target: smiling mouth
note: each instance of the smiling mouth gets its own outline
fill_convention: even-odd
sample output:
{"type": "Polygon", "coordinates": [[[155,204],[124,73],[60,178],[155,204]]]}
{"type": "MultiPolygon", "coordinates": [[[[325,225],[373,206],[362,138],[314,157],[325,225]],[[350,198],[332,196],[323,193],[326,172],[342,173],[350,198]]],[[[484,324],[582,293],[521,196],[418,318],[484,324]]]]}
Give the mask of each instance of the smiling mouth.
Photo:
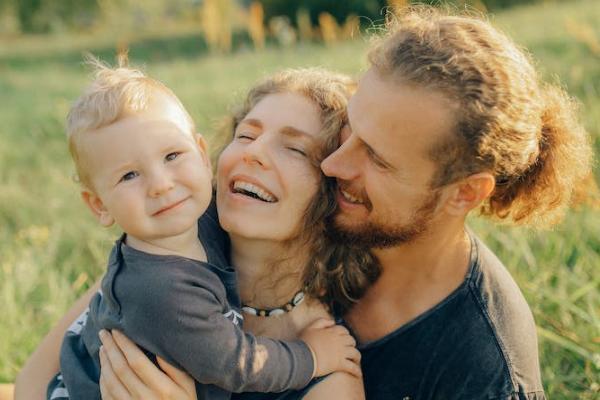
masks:
{"type": "Polygon", "coordinates": [[[269,203],[274,203],[278,201],[278,200],[275,196],[264,189],[254,184],[240,180],[237,180],[232,183],[230,188],[233,193],[241,194],[252,198],[261,201],[269,203]]]}
{"type": "Polygon", "coordinates": [[[364,201],[352,195],[346,191],[342,189],[339,189],[339,191],[342,195],[344,199],[350,203],[355,204],[364,204],[364,201]]]}
{"type": "Polygon", "coordinates": [[[177,202],[163,208],[162,208],[151,215],[153,216],[157,216],[162,214],[180,205],[189,199],[189,197],[187,197],[177,202]]]}

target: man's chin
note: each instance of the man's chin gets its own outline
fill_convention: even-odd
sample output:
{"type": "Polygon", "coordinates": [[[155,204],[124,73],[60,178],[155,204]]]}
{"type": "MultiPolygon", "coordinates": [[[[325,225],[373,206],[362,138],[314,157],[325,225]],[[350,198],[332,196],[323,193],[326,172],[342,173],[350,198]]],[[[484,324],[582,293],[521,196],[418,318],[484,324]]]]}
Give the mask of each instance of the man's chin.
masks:
{"type": "Polygon", "coordinates": [[[346,221],[342,216],[338,215],[329,225],[328,234],[333,241],[342,245],[354,247],[380,249],[393,247],[412,242],[425,232],[428,224],[426,220],[412,221],[414,222],[401,226],[388,226],[384,224],[379,224],[371,222],[353,223],[346,221]]]}

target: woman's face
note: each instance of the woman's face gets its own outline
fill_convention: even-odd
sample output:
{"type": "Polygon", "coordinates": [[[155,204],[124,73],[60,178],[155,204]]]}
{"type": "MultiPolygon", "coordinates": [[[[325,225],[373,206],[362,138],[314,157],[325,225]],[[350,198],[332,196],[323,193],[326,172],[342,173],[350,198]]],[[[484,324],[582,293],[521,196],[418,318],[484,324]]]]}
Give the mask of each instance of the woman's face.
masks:
{"type": "Polygon", "coordinates": [[[295,93],[276,93],[268,95],[255,105],[236,128],[233,140],[220,155],[217,168],[217,202],[221,226],[234,237],[240,236],[245,238],[280,241],[291,239],[298,233],[303,215],[310,201],[316,194],[320,179],[320,171],[310,163],[310,155],[319,145],[317,137],[322,127],[318,105],[305,97],[295,93]]]}

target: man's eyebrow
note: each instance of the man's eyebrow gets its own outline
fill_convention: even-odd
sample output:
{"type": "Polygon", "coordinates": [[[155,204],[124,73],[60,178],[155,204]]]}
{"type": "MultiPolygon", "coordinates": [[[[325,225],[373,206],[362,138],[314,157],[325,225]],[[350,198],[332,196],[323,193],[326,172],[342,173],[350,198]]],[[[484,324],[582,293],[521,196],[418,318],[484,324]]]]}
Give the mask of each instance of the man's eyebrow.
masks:
{"type": "Polygon", "coordinates": [[[291,126],[284,126],[280,131],[280,133],[286,136],[301,138],[302,138],[311,142],[315,142],[316,138],[312,135],[304,131],[291,126]]]}

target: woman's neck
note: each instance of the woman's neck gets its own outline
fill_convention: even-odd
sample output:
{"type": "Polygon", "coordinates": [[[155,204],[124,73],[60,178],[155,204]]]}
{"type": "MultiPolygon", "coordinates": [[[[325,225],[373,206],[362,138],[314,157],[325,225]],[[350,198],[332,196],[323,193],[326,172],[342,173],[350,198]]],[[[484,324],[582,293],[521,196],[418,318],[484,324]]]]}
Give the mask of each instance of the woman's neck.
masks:
{"type": "Polygon", "coordinates": [[[307,256],[297,248],[291,247],[281,242],[262,240],[249,239],[231,235],[231,260],[236,269],[239,288],[242,302],[251,306],[259,308],[271,308],[278,307],[290,300],[296,292],[302,288],[302,277],[307,261],[307,256]]]}

